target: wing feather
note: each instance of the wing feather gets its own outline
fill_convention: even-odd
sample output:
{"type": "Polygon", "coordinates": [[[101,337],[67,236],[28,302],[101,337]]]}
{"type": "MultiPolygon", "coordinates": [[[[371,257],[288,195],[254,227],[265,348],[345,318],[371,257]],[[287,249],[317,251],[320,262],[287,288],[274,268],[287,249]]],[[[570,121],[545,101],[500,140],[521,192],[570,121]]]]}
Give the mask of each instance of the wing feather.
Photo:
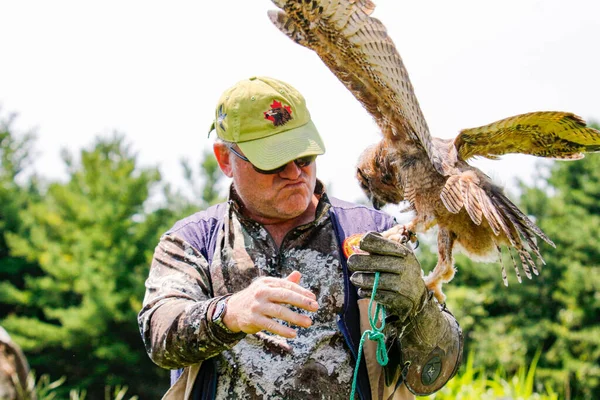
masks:
{"type": "MultiPolygon", "coordinates": [[[[543,264],[544,262],[537,243],[536,236],[553,246],[554,244],[524,213],[505,196],[499,188],[487,182],[482,182],[480,177],[472,171],[465,171],[458,175],[453,175],[448,178],[442,191],[440,197],[445,207],[452,213],[459,213],[463,207],[474,224],[480,225],[485,219],[495,235],[505,237],[517,253],[526,276],[531,279],[531,271],[537,275],[538,269],[530,253],[534,254],[543,264]]],[[[516,268],[518,278],[520,281],[520,274],[516,268]]]]}
{"type": "Polygon", "coordinates": [[[409,138],[412,143],[424,150],[438,172],[443,173],[442,159],[433,145],[429,130],[403,62],[384,25],[377,19],[370,16],[375,6],[372,1],[334,0],[273,0],[282,11],[268,13],[275,26],[297,43],[313,50],[374,118],[384,135],[389,138],[409,138]]]}
{"type": "Polygon", "coordinates": [[[473,200],[470,195],[469,190],[470,182],[467,181],[469,180],[464,179],[460,179],[459,182],[460,188],[460,192],[463,199],[463,205],[465,209],[473,221],[473,222],[477,223],[476,222],[473,215],[471,215],[472,205],[472,200],[473,200]]]}
{"type": "Polygon", "coordinates": [[[483,190],[476,184],[470,182],[469,189],[469,197],[474,200],[470,202],[470,210],[468,209],[467,211],[471,218],[475,223],[476,225],[480,225],[482,221],[483,212],[483,208],[481,202],[481,198],[483,194],[483,190]]]}
{"type": "Polygon", "coordinates": [[[498,213],[496,209],[493,205],[490,198],[486,195],[481,197],[481,202],[483,213],[485,218],[488,222],[494,234],[497,236],[499,235],[501,230],[504,230],[501,225],[503,221],[498,213]]]}
{"type": "Polygon", "coordinates": [[[460,191],[460,184],[458,184],[460,177],[459,175],[451,175],[448,179],[441,193],[440,197],[445,207],[452,213],[456,214],[462,209],[463,205],[463,197],[460,191]]]}
{"type": "Polygon", "coordinates": [[[494,159],[503,154],[516,153],[567,160],[574,160],[583,158],[585,152],[600,152],[600,131],[586,126],[586,122],[579,117],[571,113],[559,112],[535,112],[519,115],[508,118],[480,127],[462,130],[455,140],[454,144],[461,159],[466,160],[471,157],[478,156],[494,159]]]}
{"type": "Polygon", "coordinates": [[[404,175],[404,180],[405,184],[404,189],[404,199],[409,202],[411,206],[414,206],[415,202],[416,194],[416,190],[410,177],[410,174],[406,173],[402,175],[404,175]]]}

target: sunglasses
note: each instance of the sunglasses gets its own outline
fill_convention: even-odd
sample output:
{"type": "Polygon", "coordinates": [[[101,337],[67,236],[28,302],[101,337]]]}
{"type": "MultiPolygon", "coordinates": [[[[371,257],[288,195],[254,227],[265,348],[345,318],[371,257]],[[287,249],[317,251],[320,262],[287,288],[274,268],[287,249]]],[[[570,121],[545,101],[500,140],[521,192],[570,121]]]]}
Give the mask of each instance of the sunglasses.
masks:
{"type": "MultiPolygon", "coordinates": [[[[255,171],[262,174],[276,174],[281,172],[285,170],[287,163],[277,168],[270,170],[266,170],[260,169],[253,165],[248,158],[241,154],[232,146],[227,146],[231,152],[241,159],[251,164],[255,171]]],[[[296,165],[300,168],[308,167],[312,162],[314,162],[317,156],[315,155],[310,155],[293,160],[296,165]]]]}

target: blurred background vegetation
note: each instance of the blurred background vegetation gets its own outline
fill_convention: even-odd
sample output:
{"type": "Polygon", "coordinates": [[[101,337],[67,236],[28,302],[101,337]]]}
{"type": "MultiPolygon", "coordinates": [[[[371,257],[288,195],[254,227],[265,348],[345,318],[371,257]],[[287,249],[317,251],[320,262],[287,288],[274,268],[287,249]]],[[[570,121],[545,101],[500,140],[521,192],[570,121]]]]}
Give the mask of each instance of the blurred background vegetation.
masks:
{"type": "MultiPolygon", "coordinates": [[[[155,366],[145,354],[136,320],[144,294],[144,284],[152,254],[160,235],[179,219],[220,200],[217,187],[222,176],[213,157],[207,153],[198,167],[182,161],[185,188],[174,188],[162,179],[157,167],[141,167],[123,135],[97,139],[90,147],[73,154],[66,151],[61,155],[69,175],[62,181],[49,181],[33,168],[35,133],[14,130],[15,116],[0,115],[0,323],[23,350],[42,387],[39,398],[76,398],[101,399],[137,396],[141,399],[160,398],[168,386],[168,372],[155,366]]],[[[458,274],[445,289],[449,305],[465,333],[465,359],[457,377],[432,399],[532,398],[539,399],[600,399],[600,274],[600,155],[591,155],[578,162],[558,162],[540,168],[533,186],[521,185],[521,194],[517,201],[556,244],[556,249],[541,243],[546,263],[539,276],[519,284],[509,270],[509,287],[503,287],[499,265],[474,263],[459,255],[456,260],[458,274]]],[[[435,265],[435,255],[424,245],[418,251],[423,267],[435,265]]]]}

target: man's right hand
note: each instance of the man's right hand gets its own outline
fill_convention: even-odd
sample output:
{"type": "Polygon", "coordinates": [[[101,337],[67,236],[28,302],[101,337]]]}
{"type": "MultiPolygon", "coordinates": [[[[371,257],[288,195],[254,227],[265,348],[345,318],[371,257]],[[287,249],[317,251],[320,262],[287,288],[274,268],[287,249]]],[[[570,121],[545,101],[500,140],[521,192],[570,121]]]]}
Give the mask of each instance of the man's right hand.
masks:
{"type": "Polygon", "coordinates": [[[283,320],[291,324],[307,328],[312,325],[312,319],[293,311],[288,306],[294,306],[312,312],[317,311],[319,307],[314,294],[299,285],[301,275],[297,270],[285,278],[262,277],[257,279],[245,289],[232,295],[227,304],[227,311],[222,322],[232,331],[252,334],[265,330],[287,338],[296,338],[296,330],[278,323],[275,319],[283,320]]]}

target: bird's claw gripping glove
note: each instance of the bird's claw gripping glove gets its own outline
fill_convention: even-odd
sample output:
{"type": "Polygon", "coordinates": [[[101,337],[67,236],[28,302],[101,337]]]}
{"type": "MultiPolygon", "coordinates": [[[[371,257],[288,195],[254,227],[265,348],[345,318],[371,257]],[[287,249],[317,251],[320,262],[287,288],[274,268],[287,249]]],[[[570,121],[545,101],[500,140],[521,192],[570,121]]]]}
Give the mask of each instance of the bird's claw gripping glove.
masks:
{"type": "MultiPolygon", "coordinates": [[[[456,373],[462,357],[463,345],[462,331],[452,314],[439,304],[425,286],[420,265],[411,249],[386,239],[377,233],[369,232],[362,237],[359,247],[360,252],[351,255],[348,259],[348,267],[353,273],[350,280],[356,286],[361,297],[371,297],[376,272],[380,273],[379,281],[374,300],[386,307],[387,320],[397,329],[396,342],[399,342],[400,354],[396,357],[390,356],[390,364],[400,366],[399,371],[386,370],[386,378],[401,373],[404,382],[410,391],[417,395],[428,395],[438,390],[456,373]],[[401,358],[397,362],[391,358],[401,358]]],[[[398,351],[397,343],[389,348],[389,353],[398,351]]]]}

